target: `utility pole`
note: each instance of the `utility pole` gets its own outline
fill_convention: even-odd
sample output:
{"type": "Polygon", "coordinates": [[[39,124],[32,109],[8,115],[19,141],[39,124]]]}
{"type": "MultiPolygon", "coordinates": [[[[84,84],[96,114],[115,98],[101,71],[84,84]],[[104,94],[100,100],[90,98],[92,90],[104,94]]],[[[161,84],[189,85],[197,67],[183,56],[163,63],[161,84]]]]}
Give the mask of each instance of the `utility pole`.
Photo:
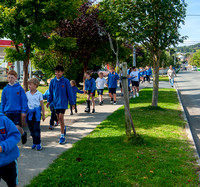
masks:
{"type": "Polygon", "coordinates": [[[174,47],[174,64],[176,67],[176,49],[174,47]]]}
{"type": "Polygon", "coordinates": [[[133,46],[133,66],[137,67],[136,66],[136,49],[134,44],[133,46]]]}

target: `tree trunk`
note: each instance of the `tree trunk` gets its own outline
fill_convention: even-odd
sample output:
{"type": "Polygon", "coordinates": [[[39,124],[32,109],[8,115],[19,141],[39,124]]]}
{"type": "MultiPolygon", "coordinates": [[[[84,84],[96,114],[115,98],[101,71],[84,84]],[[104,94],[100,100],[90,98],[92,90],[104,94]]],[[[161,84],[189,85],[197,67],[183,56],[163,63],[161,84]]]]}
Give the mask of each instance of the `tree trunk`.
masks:
{"type": "Polygon", "coordinates": [[[153,89],[152,102],[152,106],[153,106],[157,107],[158,105],[158,100],[159,84],[159,70],[160,58],[161,52],[159,52],[153,55],[153,70],[154,74],[153,81],[153,89]]]}
{"type": "Polygon", "coordinates": [[[27,46],[26,49],[26,59],[24,60],[23,67],[23,87],[26,93],[28,90],[28,66],[29,62],[30,50],[30,46],[27,46]]]}
{"type": "Polygon", "coordinates": [[[135,136],[137,136],[135,128],[133,122],[130,110],[129,101],[129,93],[128,88],[127,71],[127,63],[125,62],[123,62],[122,67],[122,84],[124,99],[125,118],[125,122],[126,134],[129,139],[131,136],[131,127],[133,130],[133,132],[135,136]]]}

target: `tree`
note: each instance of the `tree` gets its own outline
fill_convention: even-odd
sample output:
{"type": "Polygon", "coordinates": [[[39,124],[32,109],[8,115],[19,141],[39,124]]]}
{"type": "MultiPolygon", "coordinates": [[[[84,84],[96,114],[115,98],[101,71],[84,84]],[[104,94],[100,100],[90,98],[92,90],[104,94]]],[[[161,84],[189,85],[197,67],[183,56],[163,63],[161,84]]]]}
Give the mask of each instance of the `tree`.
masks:
{"type": "Polygon", "coordinates": [[[112,17],[118,22],[119,31],[118,29],[119,34],[122,38],[126,39],[132,43],[138,42],[143,44],[147,50],[151,53],[151,57],[153,62],[153,66],[154,78],[153,88],[152,105],[157,107],[158,101],[158,91],[160,59],[163,50],[170,47],[171,45],[175,45],[180,42],[182,42],[185,37],[181,37],[179,31],[181,24],[184,24],[184,20],[186,15],[186,3],[182,0],[139,0],[135,1],[131,0],[118,0],[114,1],[108,0],[103,0],[102,4],[104,11],[104,13],[111,21],[112,17]]]}
{"type": "Polygon", "coordinates": [[[189,62],[190,64],[191,65],[199,67],[200,65],[200,50],[196,50],[198,51],[191,56],[193,57],[191,57],[189,62]]]}
{"type": "Polygon", "coordinates": [[[80,15],[79,17],[73,20],[73,22],[72,22],[68,20],[64,20],[60,23],[59,28],[59,32],[62,37],[71,37],[76,38],[77,46],[78,46],[78,50],[74,50],[71,54],[71,58],[77,59],[83,66],[83,70],[84,74],[88,69],[88,66],[91,59],[95,52],[102,48],[103,48],[104,43],[108,42],[107,37],[99,26],[97,22],[99,9],[97,8],[99,7],[92,6],[92,2],[87,2],[82,5],[79,9],[80,15]]]}
{"type": "Polygon", "coordinates": [[[77,14],[77,9],[80,5],[81,1],[79,0],[67,0],[69,1],[61,0],[54,0],[50,1],[46,0],[31,0],[27,1],[21,0],[1,0],[0,13],[0,37],[4,37],[9,38],[13,41],[16,51],[11,51],[12,49],[7,50],[7,59],[20,60],[24,61],[23,70],[24,74],[23,79],[23,86],[26,91],[28,90],[27,82],[28,78],[28,68],[29,60],[33,53],[36,46],[41,48],[45,48],[49,43],[47,35],[51,33],[58,25],[60,20],[67,19],[72,20],[77,14]],[[22,42],[23,47],[17,46],[22,42]],[[19,57],[19,59],[14,59],[15,56],[19,57]]]}

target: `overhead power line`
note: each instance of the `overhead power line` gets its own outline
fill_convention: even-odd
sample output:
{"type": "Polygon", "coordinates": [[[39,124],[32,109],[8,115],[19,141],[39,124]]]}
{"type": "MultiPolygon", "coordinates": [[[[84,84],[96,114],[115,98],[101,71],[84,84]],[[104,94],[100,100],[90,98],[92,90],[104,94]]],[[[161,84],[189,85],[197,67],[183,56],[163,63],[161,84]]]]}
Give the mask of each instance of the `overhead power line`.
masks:
{"type": "Polygon", "coordinates": [[[200,14],[189,14],[185,16],[199,17],[200,17],[200,14]]]}

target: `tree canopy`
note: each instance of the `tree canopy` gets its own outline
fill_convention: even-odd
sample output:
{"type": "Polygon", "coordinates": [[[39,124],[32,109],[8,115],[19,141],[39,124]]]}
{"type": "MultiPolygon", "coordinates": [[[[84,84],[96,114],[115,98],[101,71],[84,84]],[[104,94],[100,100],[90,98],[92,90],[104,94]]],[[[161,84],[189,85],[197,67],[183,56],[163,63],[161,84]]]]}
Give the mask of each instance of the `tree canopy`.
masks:
{"type": "Polygon", "coordinates": [[[20,60],[24,61],[24,68],[23,66],[24,74],[24,78],[23,85],[25,90],[27,90],[28,68],[29,61],[30,57],[33,52],[35,47],[45,48],[49,43],[48,36],[58,25],[60,21],[66,18],[70,20],[74,19],[77,15],[77,9],[83,1],[77,0],[70,0],[66,1],[62,0],[54,0],[50,1],[46,0],[39,1],[31,0],[27,1],[21,0],[7,0],[3,1],[1,0],[0,3],[0,37],[2,38],[4,37],[9,38],[13,41],[16,48],[16,51],[7,50],[7,59],[14,59],[14,57],[22,57],[15,60],[20,60]],[[23,47],[17,46],[22,42],[23,47]],[[20,54],[16,56],[15,52],[20,54]]]}

